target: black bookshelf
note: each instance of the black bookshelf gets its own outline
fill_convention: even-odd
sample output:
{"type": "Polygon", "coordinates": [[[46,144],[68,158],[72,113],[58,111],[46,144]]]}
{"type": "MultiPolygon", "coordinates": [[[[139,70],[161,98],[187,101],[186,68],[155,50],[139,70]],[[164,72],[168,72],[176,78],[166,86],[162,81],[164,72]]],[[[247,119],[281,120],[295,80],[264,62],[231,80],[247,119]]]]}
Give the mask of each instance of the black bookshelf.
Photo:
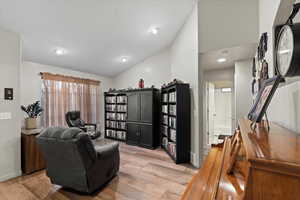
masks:
{"type": "Polygon", "coordinates": [[[105,138],[111,139],[119,141],[126,141],[127,133],[126,121],[127,117],[127,97],[126,93],[122,92],[115,91],[113,92],[108,92],[104,93],[105,109],[105,138]]]}
{"type": "Polygon", "coordinates": [[[177,84],[170,85],[161,89],[161,121],[160,125],[161,129],[161,146],[168,154],[172,158],[176,164],[183,163],[188,163],[190,160],[191,126],[191,106],[190,91],[189,84],[175,83],[177,84]]]}

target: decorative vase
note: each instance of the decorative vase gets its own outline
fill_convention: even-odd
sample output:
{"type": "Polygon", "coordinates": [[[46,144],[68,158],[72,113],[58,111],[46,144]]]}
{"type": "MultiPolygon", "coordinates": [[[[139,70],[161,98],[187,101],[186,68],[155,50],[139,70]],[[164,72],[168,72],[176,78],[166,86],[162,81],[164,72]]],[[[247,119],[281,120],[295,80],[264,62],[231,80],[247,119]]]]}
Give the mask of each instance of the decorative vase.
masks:
{"type": "Polygon", "coordinates": [[[141,79],[139,81],[139,88],[142,88],[140,89],[144,88],[144,81],[145,80],[141,79]]]}
{"type": "Polygon", "coordinates": [[[25,128],[28,129],[36,129],[37,127],[37,118],[26,118],[25,121],[25,128]]]}

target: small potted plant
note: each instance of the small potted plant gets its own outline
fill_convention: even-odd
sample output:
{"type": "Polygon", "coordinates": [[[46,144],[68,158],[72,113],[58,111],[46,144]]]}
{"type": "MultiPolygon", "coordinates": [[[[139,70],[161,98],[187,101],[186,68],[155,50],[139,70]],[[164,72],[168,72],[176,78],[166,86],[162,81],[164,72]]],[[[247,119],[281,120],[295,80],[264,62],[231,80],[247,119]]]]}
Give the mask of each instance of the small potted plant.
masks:
{"type": "Polygon", "coordinates": [[[40,101],[36,101],[35,103],[31,104],[26,107],[25,106],[21,106],[21,108],[28,116],[25,120],[25,125],[26,129],[36,129],[37,127],[37,117],[40,116],[43,110],[40,104],[40,101]]]}

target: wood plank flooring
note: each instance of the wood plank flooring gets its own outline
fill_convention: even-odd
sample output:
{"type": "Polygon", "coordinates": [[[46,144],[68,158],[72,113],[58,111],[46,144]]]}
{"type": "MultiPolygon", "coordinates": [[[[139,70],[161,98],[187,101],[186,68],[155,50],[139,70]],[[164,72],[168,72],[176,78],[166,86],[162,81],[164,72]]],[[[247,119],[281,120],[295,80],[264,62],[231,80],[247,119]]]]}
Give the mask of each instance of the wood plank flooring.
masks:
{"type": "Polygon", "coordinates": [[[121,162],[120,171],[117,177],[112,180],[111,183],[102,190],[91,196],[84,195],[65,190],[59,186],[51,184],[44,171],[39,172],[26,176],[20,177],[4,182],[0,183],[0,200],[79,200],[175,200],[180,199],[181,196],[192,177],[197,171],[189,165],[175,165],[162,149],[156,150],[149,150],[120,143],[120,150],[121,162]]]}

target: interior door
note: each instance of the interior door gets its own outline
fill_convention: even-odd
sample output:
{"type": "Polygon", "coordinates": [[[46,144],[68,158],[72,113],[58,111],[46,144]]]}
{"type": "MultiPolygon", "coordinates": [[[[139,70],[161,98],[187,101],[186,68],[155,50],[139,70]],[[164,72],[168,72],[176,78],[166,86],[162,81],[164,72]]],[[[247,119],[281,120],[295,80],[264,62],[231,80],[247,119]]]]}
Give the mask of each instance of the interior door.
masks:
{"type": "Polygon", "coordinates": [[[139,125],[134,123],[127,123],[127,129],[126,142],[129,144],[137,145],[139,144],[140,136],[140,131],[141,133],[139,125]]]}
{"type": "Polygon", "coordinates": [[[140,94],[138,93],[129,93],[128,96],[127,113],[127,121],[132,122],[136,122],[140,121],[140,94]]]}
{"type": "Polygon", "coordinates": [[[153,139],[152,134],[153,136],[152,131],[153,131],[152,129],[152,125],[142,124],[140,124],[140,134],[141,132],[140,139],[140,144],[141,146],[150,147],[150,148],[153,147],[153,139]]]}
{"type": "Polygon", "coordinates": [[[152,123],[153,104],[153,98],[152,91],[146,91],[148,92],[143,92],[140,94],[141,98],[141,116],[141,122],[148,123],[152,123]]]}

